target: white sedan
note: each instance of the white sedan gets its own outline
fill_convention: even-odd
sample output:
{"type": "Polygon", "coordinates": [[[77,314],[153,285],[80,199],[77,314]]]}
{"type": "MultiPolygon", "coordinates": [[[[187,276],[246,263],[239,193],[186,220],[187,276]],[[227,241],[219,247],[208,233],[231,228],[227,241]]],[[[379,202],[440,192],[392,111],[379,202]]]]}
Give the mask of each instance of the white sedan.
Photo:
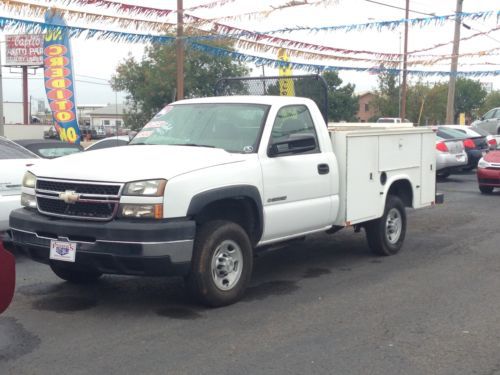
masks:
{"type": "Polygon", "coordinates": [[[41,160],[38,156],[34,154],[13,142],[3,137],[0,137],[0,233],[9,229],[9,215],[12,210],[20,207],[22,179],[27,167],[41,160]]]}

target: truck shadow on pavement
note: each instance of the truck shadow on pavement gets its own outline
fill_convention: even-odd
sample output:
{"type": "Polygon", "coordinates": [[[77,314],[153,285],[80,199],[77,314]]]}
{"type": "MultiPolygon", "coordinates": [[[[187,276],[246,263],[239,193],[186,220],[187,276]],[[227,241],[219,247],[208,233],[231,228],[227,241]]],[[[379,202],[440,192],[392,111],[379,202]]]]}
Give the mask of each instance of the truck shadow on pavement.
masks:
{"type": "MultiPolygon", "coordinates": [[[[81,285],[60,281],[53,275],[53,280],[19,286],[15,291],[18,298],[27,299],[34,310],[68,314],[94,309],[104,309],[110,312],[118,311],[122,314],[145,314],[153,312],[158,316],[166,317],[171,319],[190,320],[203,318],[206,312],[211,310],[198,305],[189,296],[181,278],[167,278],[112,276],[105,275],[96,283],[81,285]]],[[[313,236],[308,240],[257,256],[254,262],[254,271],[251,283],[241,303],[251,303],[270,298],[278,298],[292,294],[302,287],[301,283],[323,277],[335,278],[338,274],[348,272],[360,265],[382,260],[370,256],[363,235],[348,234],[349,238],[338,239],[323,234],[313,236]]],[[[28,260],[18,259],[21,263],[28,260]]]]}

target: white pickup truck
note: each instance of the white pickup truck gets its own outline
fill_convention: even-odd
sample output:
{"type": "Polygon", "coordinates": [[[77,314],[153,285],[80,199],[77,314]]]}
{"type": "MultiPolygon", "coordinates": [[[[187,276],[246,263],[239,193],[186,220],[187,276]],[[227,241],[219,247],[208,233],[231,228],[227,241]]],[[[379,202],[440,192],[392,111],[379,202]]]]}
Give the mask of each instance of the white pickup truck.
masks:
{"type": "Polygon", "coordinates": [[[60,278],[73,282],[93,281],[103,274],[152,275],[185,275],[188,287],[201,302],[213,306],[228,305],[241,297],[251,278],[254,251],[323,231],[333,232],[345,227],[364,228],[370,248],[379,255],[392,255],[399,251],[404,241],[407,223],[405,207],[422,208],[435,203],[435,136],[431,129],[413,128],[327,127],[317,106],[309,99],[294,97],[237,96],[183,100],[168,105],[147,124],[127,146],[74,154],[30,169],[23,181],[23,208],[12,212],[10,222],[14,243],[34,259],[48,264],[60,278]]]}

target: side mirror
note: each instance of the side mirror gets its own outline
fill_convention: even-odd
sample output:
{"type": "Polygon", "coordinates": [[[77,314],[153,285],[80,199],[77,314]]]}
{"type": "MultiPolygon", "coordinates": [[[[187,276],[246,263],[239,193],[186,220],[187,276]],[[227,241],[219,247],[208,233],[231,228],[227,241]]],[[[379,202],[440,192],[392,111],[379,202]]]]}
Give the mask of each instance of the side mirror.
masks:
{"type": "Polygon", "coordinates": [[[269,148],[269,156],[275,156],[287,154],[293,154],[304,153],[315,149],[317,146],[316,140],[314,136],[305,134],[306,135],[298,135],[293,137],[293,138],[281,141],[277,141],[271,144],[269,148]]]}

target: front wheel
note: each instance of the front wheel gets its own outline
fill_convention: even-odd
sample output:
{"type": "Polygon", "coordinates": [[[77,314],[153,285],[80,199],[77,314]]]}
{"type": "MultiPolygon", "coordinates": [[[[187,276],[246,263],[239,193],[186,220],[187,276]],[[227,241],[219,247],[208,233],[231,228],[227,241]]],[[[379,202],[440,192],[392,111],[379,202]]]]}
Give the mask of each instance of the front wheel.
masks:
{"type": "Polygon", "coordinates": [[[53,272],[60,278],[66,281],[77,284],[94,282],[102,276],[102,273],[94,270],[85,269],[77,267],[73,264],[69,263],[65,263],[60,261],[51,261],[50,266],[53,272]]]}
{"type": "Polygon", "coordinates": [[[388,195],[383,216],[366,224],[365,226],[367,241],[370,248],[375,254],[380,255],[387,256],[396,254],[401,248],[403,244],[406,232],[406,214],[404,205],[398,196],[388,195]]]}
{"type": "Polygon", "coordinates": [[[187,285],[190,291],[201,303],[213,307],[225,306],[236,302],[242,297],[251,277],[253,262],[252,246],[247,234],[240,225],[228,221],[218,220],[203,224],[199,229],[195,239],[191,273],[187,278],[187,285]]]}
{"type": "Polygon", "coordinates": [[[490,194],[492,193],[494,188],[493,186],[479,185],[479,189],[481,193],[486,194],[490,194]]]}

